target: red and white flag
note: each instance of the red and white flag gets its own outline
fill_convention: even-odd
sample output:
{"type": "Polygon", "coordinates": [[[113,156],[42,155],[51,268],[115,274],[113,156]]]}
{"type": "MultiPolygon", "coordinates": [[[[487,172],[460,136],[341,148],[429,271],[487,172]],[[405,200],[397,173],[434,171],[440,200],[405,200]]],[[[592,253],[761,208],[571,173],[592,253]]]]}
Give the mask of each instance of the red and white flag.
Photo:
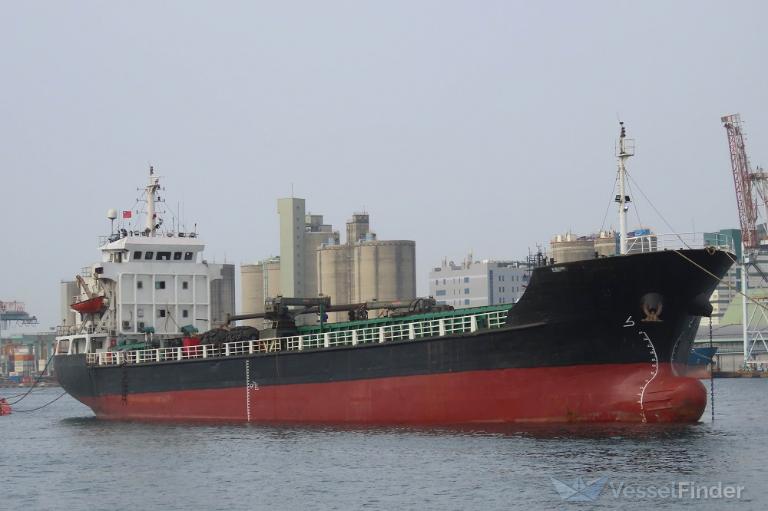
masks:
{"type": "Polygon", "coordinates": [[[123,211],[122,214],[122,218],[124,219],[128,219],[132,218],[132,212],[130,211],[123,211]]]}

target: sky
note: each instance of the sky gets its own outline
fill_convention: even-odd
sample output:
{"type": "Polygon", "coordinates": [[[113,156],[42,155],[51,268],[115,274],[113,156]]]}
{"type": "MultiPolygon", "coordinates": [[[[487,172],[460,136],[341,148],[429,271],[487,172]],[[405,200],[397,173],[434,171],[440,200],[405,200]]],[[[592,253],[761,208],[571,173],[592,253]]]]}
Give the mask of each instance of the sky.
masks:
{"type": "Polygon", "coordinates": [[[425,295],[429,270],[445,257],[459,261],[471,250],[476,259],[520,259],[559,232],[588,233],[618,224],[613,205],[606,217],[616,173],[615,146],[620,118],[636,142],[636,156],[628,161],[628,170],[654,207],[635,190],[629,228],[650,227],[660,232],[707,231],[739,226],[722,114],[742,113],[751,163],[768,165],[767,3],[759,1],[593,2],[440,1],[130,2],[2,2],[0,21],[0,240],[0,301],[23,300],[44,329],[59,323],[59,282],[99,259],[98,236],[108,234],[107,208],[132,209],[151,163],[162,177],[169,207],[182,210],[187,226],[197,223],[209,261],[247,263],[278,254],[277,197],[306,197],[308,210],[342,230],[353,211],[366,210],[380,239],[416,240],[418,292],[425,295]]]}

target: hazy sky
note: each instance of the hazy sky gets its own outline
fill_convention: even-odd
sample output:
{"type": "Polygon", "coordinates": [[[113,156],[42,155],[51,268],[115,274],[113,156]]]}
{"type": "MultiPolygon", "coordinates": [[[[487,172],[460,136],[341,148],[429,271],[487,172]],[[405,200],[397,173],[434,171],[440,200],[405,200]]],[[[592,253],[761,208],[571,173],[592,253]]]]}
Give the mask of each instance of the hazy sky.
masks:
{"type": "MultiPolygon", "coordinates": [[[[251,262],[278,253],[277,197],[305,196],[309,210],[340,229],[353,211],[366,209],[380,239],[416,239],[419,292],[427,292],[427,272],[445,256],[459,261],[471,248],[477,258],[520,258],[559,231],[590,232],[601,228],[615,175],[614,146],[619,115],[637,142],[637,156],[629,161],[631,174],[677,231],[708,230],[736,226],[738,221],[722,114],[741,112],[746,124],[751,162],[768,166],[768,70],[766,64],[768,8],[766,2],[492,2],[488,1],[284,2],[5,2],[0,17],[0,206],[3,248],[0,254],[0,300],[23,300],[46,328],[59,322],[59,283],[98,258],[97,236],[108,233],[107,208],[131,209],[150,162],[164,178],[169,204],[183,203],[188,225],[197,222],[211,261],[251,262]]],[[[641,221],[661,232],[670,231],[635,192],[641,221]]]]}

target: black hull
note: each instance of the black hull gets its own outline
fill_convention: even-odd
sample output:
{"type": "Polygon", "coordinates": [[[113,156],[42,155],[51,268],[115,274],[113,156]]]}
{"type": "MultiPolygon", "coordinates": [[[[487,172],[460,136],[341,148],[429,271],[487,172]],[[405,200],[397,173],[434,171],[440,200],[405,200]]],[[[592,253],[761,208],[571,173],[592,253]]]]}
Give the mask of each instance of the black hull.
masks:
{"type": "Polygon", "coordinates": [[[650,376],[643,377],[642,390],[662,371],[670,377],[682,376],[700,316],[707,312],[708,300],[718,281],[696,265],[721,278],[732,264],[727,253],[689,250],[678,253],[671,251],[624,256],[536,268],[522,300],[509,311],[506,327],[461,335],[312,350],[119,366],[86,366],[84,355],[56,356],[57,379],[70,394],[92,406],[101,398],[119,398],[127,413],[134,395],[228,389],[283,387],[444,375],[473,374],[477,372],[603,366],[640,368],[650,376]]]}

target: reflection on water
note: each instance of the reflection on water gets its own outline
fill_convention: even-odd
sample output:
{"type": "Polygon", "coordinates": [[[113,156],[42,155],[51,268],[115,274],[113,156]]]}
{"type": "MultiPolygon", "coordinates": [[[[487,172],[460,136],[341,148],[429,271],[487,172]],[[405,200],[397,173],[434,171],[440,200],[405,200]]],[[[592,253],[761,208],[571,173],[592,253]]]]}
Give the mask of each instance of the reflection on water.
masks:
{"type": "MultiPolygon", "coordinates": [[[[8,492],[4,496],[2,509],[307,509],[585,509],[582,505],[562,502],[549,477],[570,480],[606,477],[609,484],[658,485],[683,480],[706,482],[728,481],[746,485],[745,499],[738,502],[622,499],[618,501],[606,491],[587,509],[675,509],[684,504],[704,509],[765,509],[767,503],[761,492],[763,464],[768,455],[768,380],[722,380],[716,382],[717,421],[689,425],[607,424],[526,425],[427,428],[391,427],[116,422],[95,419],[88,409],[68,397],[38,412],[0,418],[4,439],[0,468],[8,492]]],[[[30,408],[56,396],[57,388],[34,393],[22,403],[30,408]]]]}

